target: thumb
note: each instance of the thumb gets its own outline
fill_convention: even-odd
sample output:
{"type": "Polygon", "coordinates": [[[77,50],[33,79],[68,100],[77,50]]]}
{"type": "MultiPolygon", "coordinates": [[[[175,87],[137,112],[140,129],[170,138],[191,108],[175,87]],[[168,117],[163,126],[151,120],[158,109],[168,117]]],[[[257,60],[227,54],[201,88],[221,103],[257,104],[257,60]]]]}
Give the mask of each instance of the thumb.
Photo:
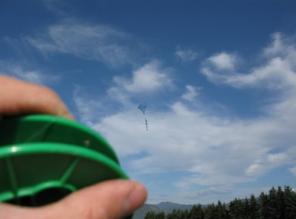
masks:
{"type": "Polygon", "coordinates": [[[43,216],[48,216],[47,218],[86,219],[119,219],[131,214],[145,202],[147,196],[147,192],[144,186],[136,182],[127,180],[111,180],[113,181],[108,181],[83,189],[70,195],[64,199],[54,204],[43,208],[40,213],[43,212],[43,216]]]}

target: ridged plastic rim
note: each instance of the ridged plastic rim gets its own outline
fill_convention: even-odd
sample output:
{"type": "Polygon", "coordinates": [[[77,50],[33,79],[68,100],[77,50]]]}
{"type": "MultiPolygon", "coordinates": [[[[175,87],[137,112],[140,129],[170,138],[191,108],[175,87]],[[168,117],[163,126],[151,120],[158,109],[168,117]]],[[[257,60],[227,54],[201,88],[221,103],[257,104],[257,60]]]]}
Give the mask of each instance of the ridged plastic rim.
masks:
{"type": "MultiPolygon", "coordinates": [[[[91,160],[98,163],[98,165],[107,167],[112,171],[120,178],[124,179],[128,179],[128,177],[120,167],[117,163],[107,157],[92,150],[87,148],[79,147],[74,145],[55,143],[29,143],[25,144],[0,146],[0,159],[8,159],[15,157],[36,154],[57,154],[71,156],[88,160],[91,160]]],[[[21,197],[27,195],[32,195],[44,189],[55,187],[67,188],[71,190],[76,190],[76,186],[65,182],[61,183],[58,178],[57,180],[50,180],[45,182],[41,182],[38,184],[31,187],[17,189],[17,197],[21,197]]],[[[0,194],[0,201],[6,201],[16,197],[16,195],[12,191],[0,194]]]]}
{"type": "Polygon", "coordinates": [[[17,120],[21,122],[43,122],[48,124],[52,123],[56,125],[62,125],[79,130],[90,135],[94,138],[99,142],[102,143],[99,145],[108,151],[108,156],[112,159],[114,159],[119,164],[119,160],[116,154],[111,145],[107,142],[103,136],[84,125],[77,122],[73,120],[67,119],[63,117],[51,115],[39,114],[35,114],[33,115],[29,115],[21,117],[18,117],[17,120]]]}

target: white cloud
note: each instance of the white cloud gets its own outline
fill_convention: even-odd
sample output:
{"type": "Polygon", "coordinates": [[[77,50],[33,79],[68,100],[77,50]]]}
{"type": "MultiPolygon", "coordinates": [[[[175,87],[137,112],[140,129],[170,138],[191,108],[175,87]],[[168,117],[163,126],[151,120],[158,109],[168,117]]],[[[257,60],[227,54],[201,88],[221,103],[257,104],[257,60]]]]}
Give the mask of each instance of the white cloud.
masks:
{"type": "Polygon", "coordinates": [[[269,154],[267,158],[268,161],[273,164],[281,163],[285,161],[287,157],[288,156],[284,153],[278,153],[274,154],[269,154]]]}
{"type": "Polygon", "coordinates": [[[268,61],[265,65],[258,67],[254,68],[251,72],[247,74],[243,74],[232,72],[225,74],[221,72],[216,72],[207,66],[202,69],[202,73],[211,81],[217,83],[227,84],[237,88],[242,87],[250,86],[251,87],[255,86],[266,87],[273,89],[277,88],[278,89],[286,88],[288,86],[292,86],[296,85],[296,77],[293,70],[288,62],[281,58],[277,57],[268,61]]]}
{"type": "MultiPolygon", "coordinates": [[[[46,54],[55,52],[69,54],[76,56],[83,59],[94,60],[99,61],[111,66],[116,66],[126,64],[133,64],[135,58],[133,49],[131,45],[132,37],[127,34],[104,25],[94,25],[70,22],[62,23],[50,26],[46,32],[34,37],[27,37],[28,42],[34,47],[46,54]]],[[[134,40],[132,44],[136,44],[134,40]]]]}
{"type": "Polygon", "coordinates": [[[269,153],[265,155],[267,156],[262,157],[254,163],[248,166],[246,170],[246,174],[249,176],[258,176],[265,172],[267,171],[265,170],[269,170],[287,163],[290,163],[291,161],[292,156],[282,152],[280,153],[269,153]]]}
{"type": "Polygon", "coordinates": [[[219,70],[232,70],[234,69],[236,65],[238,60],[236,56],[236,55],[224,52],[222,52],[217,54],[216,54],[208,58],[207,61],[212,65],[219,70]]]}
{"type": "Polygon", "coordinates": [[[254,163],[247,167],[246,172],[246,174],[251,176],[253,175],[257,175],[255,174],[261,173],[264,168],[264,166],[262,164],[258,163],[254,163]]]}
{"type": "Polygon", "coordinates": [[[98,113],[102,111],[103,105],[101,101],[93,99],[89,97],[83,92],[83,88],[79,86],[76,85],[74,90],[73,97],[74,104],[76,105],[76,108],[78,111],[79,116],[82,121],[87,124],[90,125],[97,119],[98,113]]]}
{"type": "Polygon", "coordinates": [[[289,169],[292,174],[296,177],[296,166],[294,167],[293,167],[289,169]]]}
{"type": "Polygon", "coordinates": [[[198,57],[198,53],[190,49],[183,49],[178,47],[175,52],[176,57],[180,59],[181,61],[186,62],[193,61],[197,59],[198,57]]]}
{"type": "MultiPolygon", "coordinates": [[[[205,75],[209,80],[215,83],[227,84],[237,88],[246,87],[253,87],[255,86],[263,88],[276,89],[282,89],[291,88],[296,86],[296,76],[295,72],[296,66],[296,53],[295,42],[284,38],[281,34],[274,34],[272,40],[273,38],[272,44],[265,48],[263,53],[265,59],[265,63],[255,67],[251,68],[250,73],[238,73],[236,66],[230,64],[227,72],[219,71],[224,69],[215,69],[211,63],[206,62],[202,68],[201,73],[205,75]]],[[[212,59],[213,57],[208,58],[212,59]]]]}
{"type": "Polygon", "coordinates": [[[133,102],[135,98],[139,100],[143,95],[151,97],[157,95],[159,91],[172,88],[173,86],[173,80],[170,74],[171,69],[166,69],[157,61],[152,61],[147,63],[131,72],[129,76],[124,77],[120,76],[114,76],[111,85],[106,91],[106,93],[94,98],[85,92],[85,88],[77,85],[74,91],[73,98],[81,120],[89,125],[103,117],[112,113],[115,111],[110,111],[110,107],[123,110],[127,109],[136,108],[139,102],[133,102]]]}
{"type": "Polygon", "coordinates": [[[146,92],[154,92],[171,86],[172,85],[172,81],[170,77],[169,78],[169,74],[168,70],[161,67],[159,62],[155,61],[151,61],[153,62],[148,63],[132,72],[132,79],[127,79],[123,77],[118,76],[114,77],[114,81],[118,87],[122,88],[126,91],[133,93],[146,92]]]}
{"type": "MultiPolygon", "coordinates": [[[[296,62],[289,58],[294,50],[290,50],[284,57],[271,57],[263,64],[253,67],[250,71],[250,78],[246,79],[240,75],[243,79],[233,81],[234,73],[223,77],[222,83],[238,86],[240,80],[240,87],[255,85],[263,78],[266,83],[260,82],[264,88],[276,89],[281,95],[275,102],[267,104],[262,115],[255,118],[231,118],[213,111],[209,112],[205,103],[200,101],[198,108],[193,108],[192,104],[186,102],[182,96],[173,103],[169,103],[170,109],[165,111],[150,111],[148,118],[150,129],[146,131],[143,122],[143,118],[129,98],[130,104],[119,112],[108,114],[100,120],[91,124],[93,128],[104,134],[122,158],[126,158],[125,163],[129,173],[135,175],[148,174],[167,174],[173,172],[181,172],[185,175],[173,181],[175,186],[190,189],[197,185],[208,186],[215,188],[230,186],[250,181],[275,168],[283,166],[295,166],[296,150],[295,146],[296,138],[294,131],[296,127],[296,84],[288,78],[293,79],[295,74],[292,66],[296,62]],[[283,75],[279,81],[273,78],[277,74],[277,70],[282,70],[283,75]],[[280,87],[286,90],[278,89],[274,81],[280,82],[280,87]],[[145,156],[137,157],[136,155],[145,152],[145,156]],[[127,158],[134,155],[134,159],[127,158]],[[273,74],[273,68],[277,69],[273,74]]],[[[131,93],[144,85],[136,85],[135,73],[132,78],[117,81],[117,88],[131,93]]],[[[289,170],[294,174],[294,167],[289,170]]],[[[144,88],[149,91],[154,89],[144,88]]],[[[163,86],[154,86],[158,88],[163,86]]]]}
{"type": "Polygon", "coordinates": [[[95,129],[103,133],[119,153],[123,157],[145,151],[150,155],[143,158],[131,161],[128,165],[131,172],[138,172],[143,174],[173,171],[184,171],[193,175],[179,180],[188,185],[198,184],[201,185],[228,185],[247,181],[251,180],[255,177],[287,162],[293,162],[293,153],[285,155],[285,160],[283,154],[272,154],[271,151],[285,144],[286,150],[290,149],[294,146],[295,136],[290,134],[290,140],[284,142],[285,135],[281,134],[294,127],[288,126],[279,118],[269,118],[250,120],[229,120],[226,118],[215,117],[202,112],[190,109],[184,104],[177,102],[171,106],[171,111],[167,112],[152,112],[149,114],[150,128],[148,133],[143,126],[141,114],[137,113],[136,109],[131,109],[105,117],[101,122],[94,125],[95,129]]]}
{"type": "Polygon", "coordinates": [[[186,85],[186,89],[185,93],[180,97],[183,99],[189,101],[193,101],[199,94],[199,92],[201,88],[197,88],[191,85],[186,85]]]}
{"type": "Polygon", "coordinates": [[[294,42],[295,44],[295,38],[293,37],[286,37],[281,33],[278,32],[271,35],[271,43],[268,47],[264,49],[263,54],[266,57],[276,57],[280,56],[280,57],[284,56],[296,57],[292,55],[295,55],[295,47],[294,42]]]}

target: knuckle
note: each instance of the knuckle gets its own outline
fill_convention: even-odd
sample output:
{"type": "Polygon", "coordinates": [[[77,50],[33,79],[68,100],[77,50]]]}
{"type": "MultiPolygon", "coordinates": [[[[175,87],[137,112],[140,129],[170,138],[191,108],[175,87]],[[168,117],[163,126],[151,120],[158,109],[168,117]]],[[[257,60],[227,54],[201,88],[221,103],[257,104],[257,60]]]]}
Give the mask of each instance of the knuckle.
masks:
{"type": "Polygon", "coordinates": [[[86,219],[94,219],[94,217],[93,210],[90,208],[86,208],[82,211],[81,215],[82,213],[81,217],[82,216],[81,218],[86,219]]]}
{"type": "Polygon", "coordinates": [[[102,208],[95,209],[90,207],[87,207],[83,209],[81,213],[81,218],[86,219],[112,219],[108,217],[107,211],[102,208]]]}
{"type": "Polygon", "coordinates": [[[104,208],[99,208],[98,211],[98,215],[99,217],[97,218],[104,219],[112,219],[114,218],[110,218],[106,209],[104,208]]]}
{"type": "Polygon", "coordinates": [[[7,76],[3,75],[0,75],[0,81],[4,81],[8,79],[7,76]]]}
{"type": "Polygon", "coordinates": [[[55,99],[59,97],[58,96],[56,92],[49,88],[44,86],[38,86],[41,94],[48,97],[49,98],[55,99]]]}
{"type": "Polygon", "coordinates": [[[4,75],[0,75],[0,83],[14,83],[18,80],[15,78],[10,76],[4,75]]]}
{"type": "Polygon", "coordinates": [[[51,103],[53,105],[60,105],[57,103],[60,103],[60,98],[58,94],[53,90],[47,87],[43,86],[36,85],[37,87],[36,86],[36,91],[34,92],[38,92],[38,95],[42,98],[44,102],[51,103]]]}

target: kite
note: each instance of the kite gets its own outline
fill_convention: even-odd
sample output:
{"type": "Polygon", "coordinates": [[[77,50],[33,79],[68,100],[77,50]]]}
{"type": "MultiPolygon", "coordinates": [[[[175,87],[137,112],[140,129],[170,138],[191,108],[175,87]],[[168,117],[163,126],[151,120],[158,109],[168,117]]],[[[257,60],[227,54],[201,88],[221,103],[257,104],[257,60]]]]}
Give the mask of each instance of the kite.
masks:
{"type": "Polygon", "coordinates": [[[141,103],[138,107],[138,109],[142,112],[144,116],[145,122],[146,131],[148,131],[148,121],[146,117],[146,112],[147,106],[142,104],[141,103]]]}

